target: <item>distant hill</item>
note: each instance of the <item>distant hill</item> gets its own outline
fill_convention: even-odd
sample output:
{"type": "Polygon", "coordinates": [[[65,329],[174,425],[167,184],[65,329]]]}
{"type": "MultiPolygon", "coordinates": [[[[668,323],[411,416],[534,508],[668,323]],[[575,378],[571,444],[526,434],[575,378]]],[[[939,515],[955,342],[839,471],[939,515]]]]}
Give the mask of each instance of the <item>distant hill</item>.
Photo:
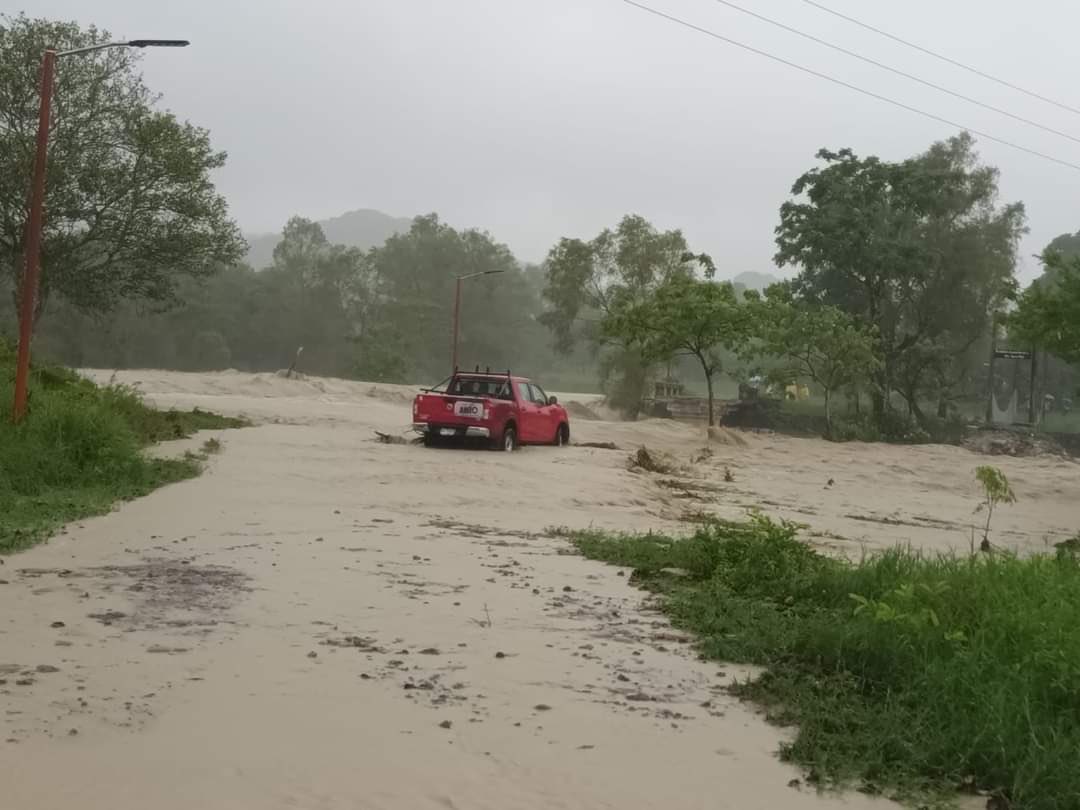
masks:
{"type": "MultiPolygon", "coordinates": [[[[319,222],[329,242],[364,249],[380,246],[392,235],[408,231],[412,223],[412,218],[394,217],[373,209],[359,209],[319,222]]],[[[272,264],[274,249],[282,237],[278,234],[248,234],[249,250],[245,261],[258,270],[272,264]]]]}
{"type": "Polygon", "coordinates": [[[739,274],[732,279],[732,283],[742,285],[744,288],[762,291],[769,286],[780,281],[780,278],[770,274],[751,271],[747,271],[739,274]]]}

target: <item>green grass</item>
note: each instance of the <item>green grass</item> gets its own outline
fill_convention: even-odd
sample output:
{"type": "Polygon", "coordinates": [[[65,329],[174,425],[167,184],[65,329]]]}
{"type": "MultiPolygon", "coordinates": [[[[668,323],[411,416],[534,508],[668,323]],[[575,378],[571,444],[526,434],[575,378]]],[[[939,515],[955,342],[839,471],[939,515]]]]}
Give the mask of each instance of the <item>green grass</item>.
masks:
{"type": "Polygon", "coordinates": [[[24,549],[47,538],[66,522],[108,512],[116,502],[142,496],[161,486],[198,475],[201,457],[189,454],[173,459],[150,458],[143,449],[160,441],[186,437],[201,429],[239,427],[246,423],[204,412],[157,411],[147,406],[133,390],[114,386],[100,387],[62,368],[34,369],[28,414],[19,426],[11,424],[10,413],[13,385],[13,360],[10,348],[0,344],[0,554],[24,549]]]}
{"type": "Polygon", "coordinates": [[[796,739],[782,748],[782,756],[804,767],[810,781],[906,798],[949,797],[964,785],[999,794],[1020,810],[1063,810],[1080,806],[1080,560],[1069,551],[1023,559],[1006,555],[930,556],[901,548],[865,558],[858,565],[820,555],[796,538],[796,528],[757,518],[738,524],[713,521],[680,540],[658,535],[619,536],[593,532],[571,533],[570,538],[587,557],[636,568],[631,580],[660,593],[675,624],[700,636],[702,653],[713,659],[765,666],[762,678],[736,687],[736,693],[764,705],[773,721],[798,726],[796,739]]]}

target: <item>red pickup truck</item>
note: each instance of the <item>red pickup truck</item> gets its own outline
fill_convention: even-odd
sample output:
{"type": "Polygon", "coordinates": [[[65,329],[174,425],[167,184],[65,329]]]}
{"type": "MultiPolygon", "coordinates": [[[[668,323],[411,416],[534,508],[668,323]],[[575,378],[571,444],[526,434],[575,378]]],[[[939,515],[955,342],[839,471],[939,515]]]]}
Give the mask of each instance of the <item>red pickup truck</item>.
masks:
{"type": "Polygon", "coordinates": [[[479,440],[502,450],[511,451],[521,444],[551,444],[561,446],[568,442],[570,434],[568,414],[554,396],[550,397],[536,384],[527,379],[509,374],[456,372],[444,385],[425,391],[415,397],[413,405],[413,428],[422,434],[426,446],[462,439],[479,440]]]}

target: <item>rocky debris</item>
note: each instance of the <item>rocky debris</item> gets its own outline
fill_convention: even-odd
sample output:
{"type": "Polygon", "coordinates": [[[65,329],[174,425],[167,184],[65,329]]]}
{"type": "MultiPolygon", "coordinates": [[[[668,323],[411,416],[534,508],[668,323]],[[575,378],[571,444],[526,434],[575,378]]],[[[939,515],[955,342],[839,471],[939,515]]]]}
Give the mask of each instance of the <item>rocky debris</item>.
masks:
{"type": "Polygon", "coordinates": [[[660,453],[655,451],[650,452],[647,447],[641,446],[634,455],[630,456],[628,462],[630,470],[641,470],[668,475],[676,472],[676,466],[671,460],[660,453]]]}
{"type": "Polygon", "coordinates": [[[382,653],[386,651],[377,646],[374,639],[354,635],[350,635],[339,639],[327,639],[321,642],[323,645],[335,647],[348,648],[355,648],[362,652],[382,653]]]}
{"type": "Polygon", "coordinates": [[[377,441],[384,444],[399,445],[418,444],[422,442],[423,438],[419,436],[411,439],[402,436],[384,433],[379,431],[374,431],[377,441]]]}
{"type": "Polygon", "coordinates": [[[709,447],[704,447],[691,456],[691,463],[698,464],[709,461],[713,456],[713,450],[709,447]]]}
{"type": "Polygon", "coordinates": [[[1055,548],[1065,551],[1080,552],[1080,532],[1078,534],[1072,537],[1054,544],[1055,548]]]}
{"type": "Polygon", "coordinates": [[[1015,429],[991,429],[987,428],[976,431],[963,440],[962,445],[973,452],[986,455],[1002,455],[1016,457],[1027,457],[1045,455],[1068,457],[1072,455],[1056,438],[1050,435],[1015,429]]]}

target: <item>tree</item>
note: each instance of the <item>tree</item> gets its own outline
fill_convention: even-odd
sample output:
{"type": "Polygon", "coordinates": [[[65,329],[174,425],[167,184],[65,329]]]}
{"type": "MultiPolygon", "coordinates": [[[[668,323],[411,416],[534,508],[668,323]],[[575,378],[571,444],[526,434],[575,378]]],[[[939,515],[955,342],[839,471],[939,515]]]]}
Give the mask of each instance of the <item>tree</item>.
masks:
{"type": "Polygon", "coordinates": [[[953,358],[969,356],[967,350],[988,332],[991,319],[1015,291],[1013,272],[1018,238],[1024,231],[1024,209],[1020,203],[997,207],[997,169],[979,164],[973,139],[966,133],[933,146],[924,154],[895,164],[872,157],[861,159],[848,149],[817,153],[829,165],[811,170],[797,180],[791,192],[801,198],[783,203],[777,234],[777,264],[801,267],[794,291],[809,302],[836,306],[851,315],[859,326],[875,328],[875,351],[880,361],[874,376],[874,412],[881,422],[891,394],[898,388],[917,416],[920,394],[946,399],[965,375],[953,358]]]}
{"type": "Polygon", "coordinates": [[[793,299],[789,285],[780,284],[769,287],[763,299],[751,293],[749,307],[756,341],[754,349],[758,353],[780,358],[784,364],[773,373],[788,379],[808,379],[823,389],[827,436],[833,436],[832,397],[837,390],[870,376],[878,369],[879,361],[875,353],[876,337],[869,329],[859,327],[851,316],[836,307],[825,305],[813,306],[793,299]]]}
{"type": "Polygon", "coordinates": [[[549,307],[540,320],[553,332],[557,349],[567,352],[583,341],[602,354],[601,362],[610,401],[630,415],[636,415],[643,395],[647,375],[646,362],[636,344],[632,346],[620,332],[601,329],[602,322],[645,302],[656,289],[675,276],[692,274],[698,265],[709,278],[715,270],[708,255],[691,253],[683,234],[677,230],[661,232],[641,216],[627,214],[614,229],[606,229],[590,241],[563,237],[550,251],[545,262],[546,280],[543,296],[549,307]]]}
{"type": "MultiPolygon", "coordinates": [[[[484,232],[473,230],[456,231],[433,214],[415,218],[409,232],[392,236],[383,246],[368,253],[376,284],[377,310],[371,322],[381,340],[389,339],[399,343],[401,353],[409,358],[408,371],[420,378],[441,379],[449,370],[455,279],[459,276],[497,271],[499,275],[490,275],[471,279],[464,285],[460,318],[460,359],[463,366],[481,365],[503,370],[530,366],[536,356],[536,346],[544,347],[544,330],[533,320],[540,306],[534,288],[509,249],[484,232]]],[[[368,353],[379,353],[369,342],[368,353]]]]}
{"type": "MultiPolygon", "coordinates": [[[[478,271],[503,270],[501,274],[467,281],[462,306],[461,345],[463,363],[514,370],[544,379],[555,390],[580,390],[581,381],[594,379],[595,361],[582,351],[562,359],[550,348],[550,333],[537,319],[542,310],[543,271],[537,267],[521,269],[509,250],[481,232],[453,230],[431,214],[381,248],[365,250],[333,243],[317,224],[294,216],[284,228],[275,262],[259,272],[245,265],[223,267],[208,277],[183,277],[176,282],[175,305],[141,299],[122,300],[108,316],[80,311],[64,298],[54,297],[36,335],[40,355],[82,367],[153,367],[195,371],[232,367],[247,371],[271,371],[287,368],[303,345],[298,367],[303,373],[392,382],[431,382],[445,376],[449,367],[454,277],[478,271]]],[[[11,308],[0,307],[0,335],[14,335],[16,325],[11,308]]],[[[0,296],[10,291],[11,278],[1,275],[0,296]]]]}
{"type": "MultiPolygon", "coordinates": [[[[170,300],[181,276],[207,276],[221,266],[237,262],[246,246],[211,180],[211,173],[225,165],[225,153],[213,150],[207,132],[156,108],[157,97],[146,87],[137,68],[139,55],[129,49],[113,49],[63,60],[57,72],[53,120],[50,137],[39,313],[50,296],[58,295],[87,313],[107,311],[126,298],[170,300]]],[[[21,16],[0,18],[0,108],[5,112],[0,127],[0,257],[18,290],[38,111],[39,64],[46,48],[69,49],[112,41],[107,31],[21,16]]]]}
{"type": "Polygon", "coordinates": [[[1080,232],[1071,234],[1062,234],[1052,240],[1045,249],[1045,253],[1054,254],[1059,254],[1067,258],[1077,257],[1080,256],[1080,232]]]}
{"type": "Polygon", "coordinates": [[[717,350],[721,345],[731,349],[742,346],[747,341],[747,322],[732,285],[728,282],[718,283],[680,274],[672,276],[652,292],[647,299],[633,306],[614,310],[603,319],[602,328],[603,335],[625,340],[640,347],[643,357],[651,361],[663,360],[679,354],[691,355],[700,364],[706,381],[708,396],[708,425],[715,426],[713,379],[722,366],[717,350]]]}
{"type": "Polygon", "coordinates": [[[983,536],[980,547],[982,551],[990,551],[992,547],[989,540],[989,532],[993,513],[997,505],[1015,503],[1016,499],[1006,475],[998,468],[990,466],[978,466],[975,472],[976,478],[982,487],[984,499],[978,510],[986,510],[986,518],[983,536]]]}
{"type": "Polygon", "coordinates": [[[287,222],[283,229],[281,239],[274,248],[272,267],[295,275],[310,283],[316,279],[320,262],[330,252],[331,247],[320,225],[313,221],[294,215],[287,222]]]}
{"type": "Polygon", "coordinates": [[[1042,260],[1046,268],[1044,279],[1050,279],[1049,283],[1033,283],[1019,299],[1018,305],[1009,322],[1011,331],[1024,340],[1048,351],[1068,362],[1080,364],[1080,256],[1068,258],[1059,253],[1044,253],[1042,260]]]}

